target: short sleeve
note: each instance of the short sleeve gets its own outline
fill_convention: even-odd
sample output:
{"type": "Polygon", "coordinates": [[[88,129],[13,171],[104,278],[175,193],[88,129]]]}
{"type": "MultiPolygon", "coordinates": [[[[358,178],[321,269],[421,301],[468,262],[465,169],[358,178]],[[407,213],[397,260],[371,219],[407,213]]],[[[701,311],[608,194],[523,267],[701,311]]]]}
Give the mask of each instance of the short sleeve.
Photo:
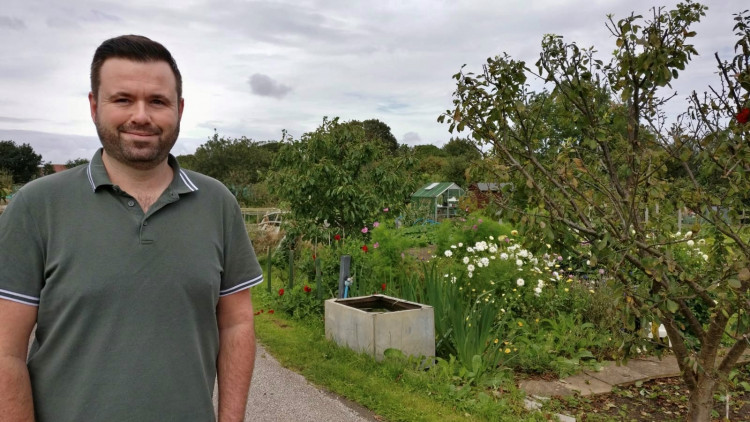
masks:
{"type": "Polygon", "coordinates": [[[44,246],[34,216],[33,210],[29,208],[21,189],[14,197],[0,216],[0,298],[34,306],[39,306],[41,288],[44,284],[44,246]]]}
{"type": "Polygon", "coordinates": [[[224,251],[224,271],[221,282],[220,296],[226,296],[250,288],[263,282],[263,274],[247,232],[239,206],[232,197],[233,204],[226,216],[227,220],[225,224],[226,229],[224,251]]]}

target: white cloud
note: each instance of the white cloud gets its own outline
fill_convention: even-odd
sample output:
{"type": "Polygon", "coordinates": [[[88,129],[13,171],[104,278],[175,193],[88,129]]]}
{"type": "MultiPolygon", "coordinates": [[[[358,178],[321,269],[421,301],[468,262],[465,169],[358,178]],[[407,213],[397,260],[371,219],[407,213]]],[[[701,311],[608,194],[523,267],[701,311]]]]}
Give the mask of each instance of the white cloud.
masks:
{"type": "MultiPolygon", "coordinates": [[[[386,0],[382,1],[302,0],[296,2],[229,0],[218,3],[207,0],[191,0],[157,5],[146,0],[106,3],[95,0],[4,0],[0,20],[0,93],[0,128],[92,137],[96,134],[88,112],[88,67],[95,48],[107,38],[127,33],[143,34],[166,45],[173,53],[183,74],[186,105],[182,123],[182,138],[195,141],[177,143],[186,148],[211,136],[214,128],[223,136],[245,136],[258,140],[278,139],[285,128],[296,138],[320,125],[323,116],[363,120],[377,118],[390,126],[394,134],[404,134],[399,142],[444,144],[451,136],[446,125],[436,123],[437,116],[450,108],[455,82],[451,77],[466,63],[469,70],[478,71],[487,58],[505,52],[534,66],[544,33],[558,33],[582,46],[596,45],[601,59],[608,60],[614,40],[604,26],[607,12],[620,19],[635,11],[648,17],[651,0],[533,0],[522,2],[499,2],[492,0],[386,0]]],[[[678,93],[675,110],[692,89],[702,92],[714,77],[714,50],[728,60],[733,54],[732,14],[742,9],[740,1],[712,2],[708,15],[695,28],[699,35],[694,40],[700,53],[673,86],[678,93]]],[[[50,148],[55,143],[45,142],[39,148],[50,148]]],[[[672,8],[678,0],[664,0],[672,8]]]]}

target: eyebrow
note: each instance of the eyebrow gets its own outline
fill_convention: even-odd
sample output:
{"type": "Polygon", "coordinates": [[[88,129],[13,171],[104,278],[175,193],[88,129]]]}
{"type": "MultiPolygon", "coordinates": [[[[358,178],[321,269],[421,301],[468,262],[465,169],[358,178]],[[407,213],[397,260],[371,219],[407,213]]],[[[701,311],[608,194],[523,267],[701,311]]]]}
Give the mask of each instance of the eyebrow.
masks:
{"type": "MultiPolygon", "coordinates": [[[[111,94],[106,97],[108,99],[119,97],[125,97],[129,98],[135,96],[127,91],[118,91],[111,94]]],[[[175,102],[167,96],[163,94],[157,94],[153,94],[148,96],[149,99],[157,99],[162,100],[169,103],[175,102]]]]}

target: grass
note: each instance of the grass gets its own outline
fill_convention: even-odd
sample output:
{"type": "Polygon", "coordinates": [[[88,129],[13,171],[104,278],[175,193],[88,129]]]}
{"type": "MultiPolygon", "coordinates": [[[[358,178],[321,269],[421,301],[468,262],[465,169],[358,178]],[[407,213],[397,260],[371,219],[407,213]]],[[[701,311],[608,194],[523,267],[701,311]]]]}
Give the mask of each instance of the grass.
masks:
{"type": "Polygon", "coordinates": [[[480,389],[468,387],[460,388],[455,386],[451,376],[436,370],[427,371],[420,369],[417,361],[403,358],[387,358],[380,364],[370,357],[339,346],[325,339],[323,320],[296,321],[279,312],[270,315],[267,311],[274,306],[272,299],[267,295],[264,286],[253,291],[253,300],[256,311],[265,311],[256,317],[256,331],[259,341],[282,365],[299,373],[312,383],[362,405],[371,410],[384,420],[393,421],[420,421],[547,420],[540,414],[528,414],[523,408],[522,394],[513,386],[504,390],[480,389]]]}

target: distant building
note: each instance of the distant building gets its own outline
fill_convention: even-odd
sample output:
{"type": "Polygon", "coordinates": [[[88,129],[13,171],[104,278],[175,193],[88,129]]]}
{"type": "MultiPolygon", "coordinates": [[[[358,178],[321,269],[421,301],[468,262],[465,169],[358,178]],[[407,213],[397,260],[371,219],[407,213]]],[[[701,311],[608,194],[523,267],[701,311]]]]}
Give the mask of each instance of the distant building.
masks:
{"type": "Polygon", "coordinates": [[[472,184],[468,188],[470,195],[474,197],[477,203],[478,208],[484,208],[491,202],[498,202],[502,197],[502,188],[508,184],[487,183],[481,182],[472,184]]]}

